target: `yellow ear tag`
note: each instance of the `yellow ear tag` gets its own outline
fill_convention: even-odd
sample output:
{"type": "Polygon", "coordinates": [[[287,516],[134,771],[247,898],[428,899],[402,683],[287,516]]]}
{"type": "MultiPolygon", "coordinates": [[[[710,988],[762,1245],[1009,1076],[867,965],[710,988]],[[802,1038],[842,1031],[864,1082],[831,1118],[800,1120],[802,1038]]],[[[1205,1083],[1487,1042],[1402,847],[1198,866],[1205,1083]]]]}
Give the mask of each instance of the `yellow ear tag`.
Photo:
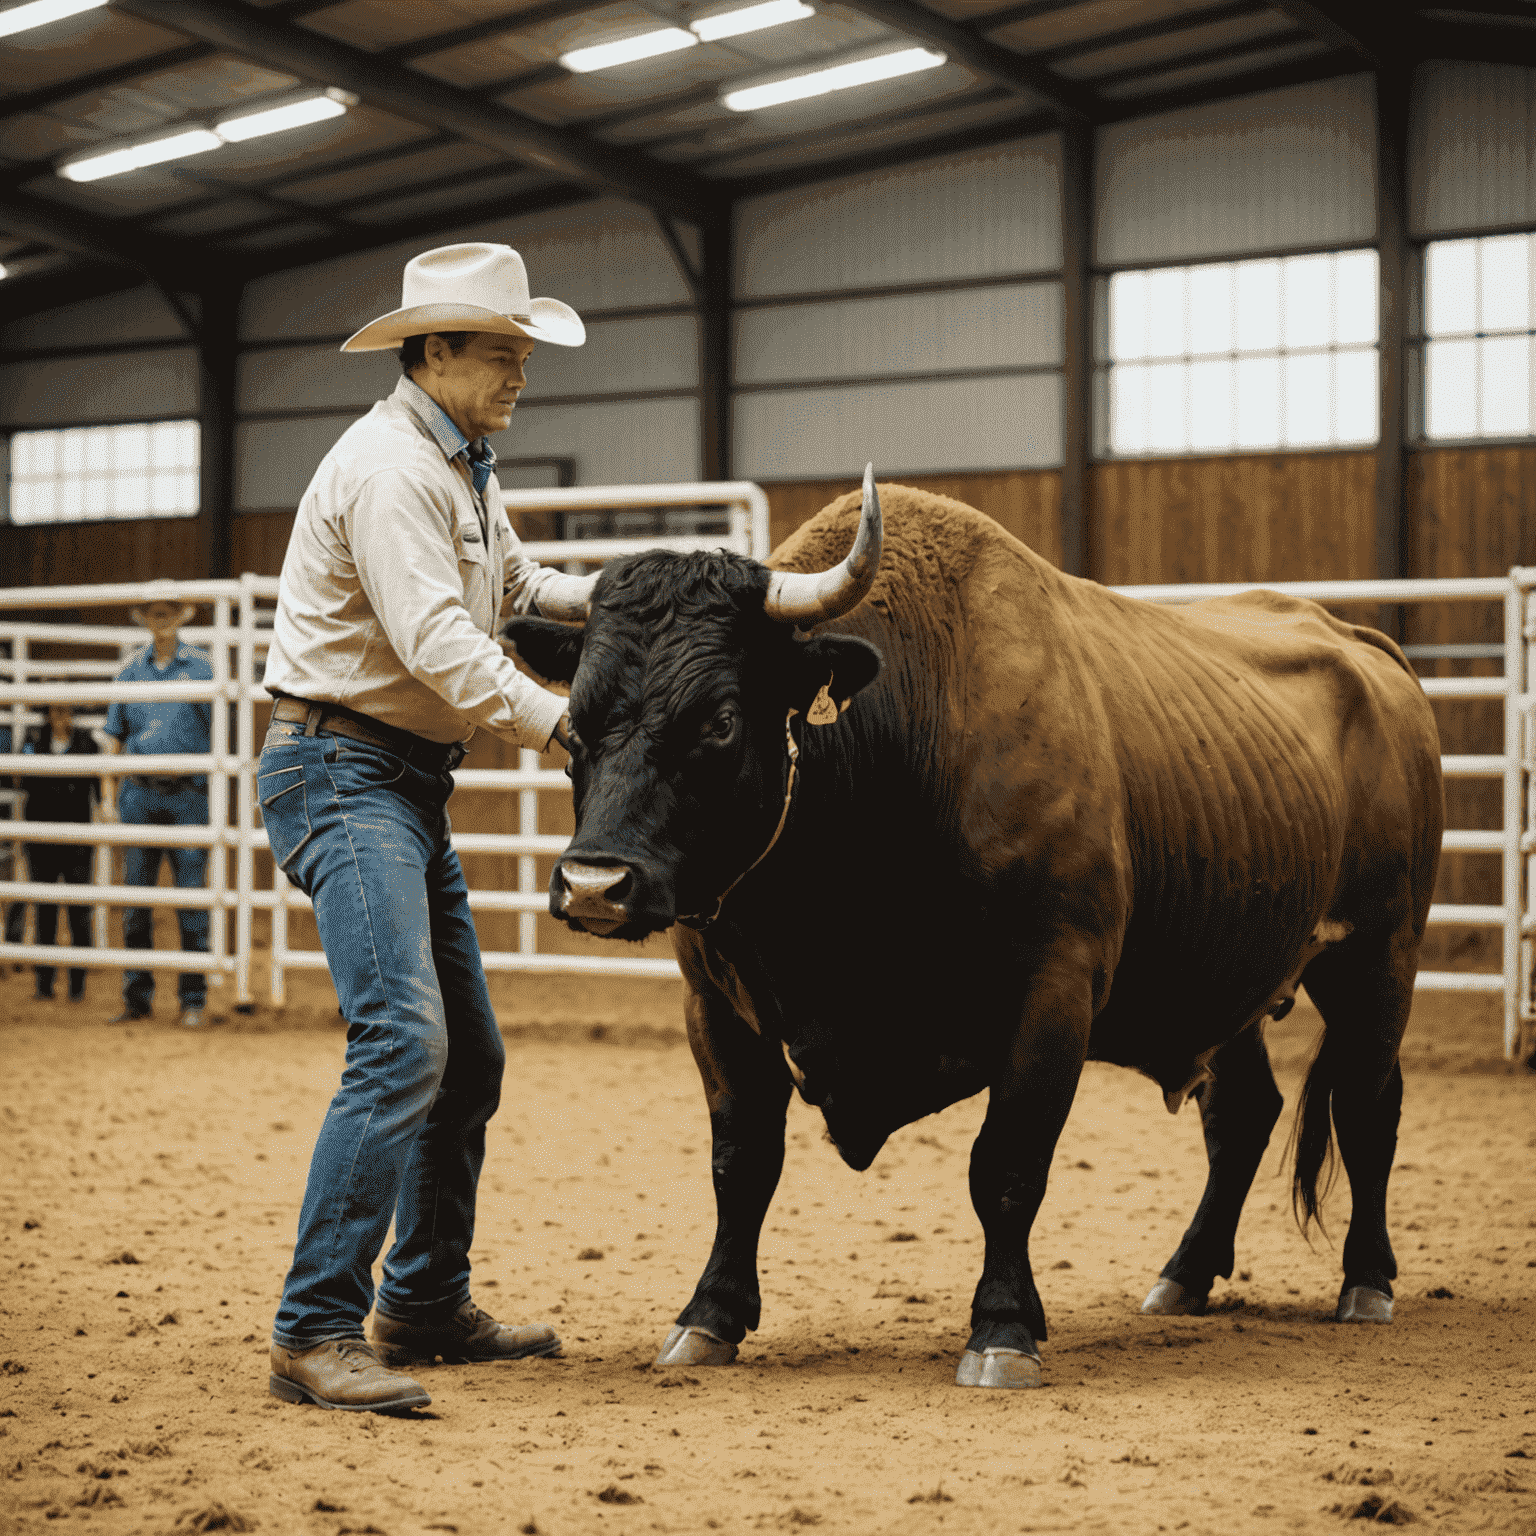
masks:
{"type": "Polygon", "coordinates": [[[824,726],[832,724],[838,719],[840,711],[830,696],[829,689],[832,678],[829,676],[828,682],[822,685],[811,704],[806,717],[809,724],[817,726],[824,726]]]}

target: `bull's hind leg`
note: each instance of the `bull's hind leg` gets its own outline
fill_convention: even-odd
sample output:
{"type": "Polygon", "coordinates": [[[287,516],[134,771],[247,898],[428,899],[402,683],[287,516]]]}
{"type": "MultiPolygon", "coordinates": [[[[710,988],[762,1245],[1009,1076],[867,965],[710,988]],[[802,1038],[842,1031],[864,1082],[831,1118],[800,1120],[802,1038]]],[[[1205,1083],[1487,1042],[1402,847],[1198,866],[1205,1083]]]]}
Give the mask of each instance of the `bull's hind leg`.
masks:
{"type": "Polygon", "coordinates": [[[1207,1182],[1199,1206],[1184,1237],[1142,1305],[1143,1314],[1196,1315],[1204,1312],[1214,1276],[1230,1277],[1233,1269],[1235,1235],[1244,1202],[1284,1103],[1274,1080],[1260,1027],[1256,1025],[1225,1044],[1211,1061],[1212,1077],[1193,1092],[1199,1107],[1209,1167],[1207,1182]]]}
{"type": "Polygon", "coordinates": [[[1308,967],[1303,982],[1328,1026],[1324,1041],[1309,1076],[1298,1124],[1296,1176],[1298,1195],[1310,1215],[1315,1203],[1307,1198],[1327,1155],[1329,1110],[1351,1189],[1352,1215],[1343,1251],[1344,1279],[1336,1314],[1339,1321],[1390,1323],[1396,1263],[1386,1223],[1387,1188],[1396,1145],[1403,1089],[1398,1050],[1411,1006],[1418,942],[1407,929],[1375,944],[1375,950],[1346,943],[1317,957],[1308,967]]]}
{"type": "Polygon", "coordinates": [[[755,1330],[761,1317],[757,1257],[761,1227],[783,1167],[786,1113],[792,1082],[776,1042],[765,1042],[718,997],[705,998],[690,990],[686,1007],[690,1043],[704,1083],[712,1130],[712,1171],[717,1210],[717,1229],[710,1257],[694,1293],[664,1341],[657,1365],[722,1365],[732,1363],[746,1331],[755,1330]]]}

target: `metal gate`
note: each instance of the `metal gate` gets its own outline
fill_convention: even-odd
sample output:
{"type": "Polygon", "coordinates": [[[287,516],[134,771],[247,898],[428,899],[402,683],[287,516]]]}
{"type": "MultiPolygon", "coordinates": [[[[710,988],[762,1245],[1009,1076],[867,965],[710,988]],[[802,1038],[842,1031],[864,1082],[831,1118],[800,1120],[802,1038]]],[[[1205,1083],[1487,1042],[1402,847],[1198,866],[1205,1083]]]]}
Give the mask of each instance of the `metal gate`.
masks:
{"type": "MultiPolygon", "coordinates": [[[[208,886],[198,891],[111,884],[110,848],[144,843],[142,829],[103,824],[29,823],[25,840],[88,843],[96,848],[97,949],[78,951],[28,944],[0,944],[0,960],[120,968],[144,965],[145,952],[105,946],[108,906],[196,906],[235,914],[232,939],[221,921],[212,923],[210,955],[154,950],[153,968],[206,971],[214,985],[229,981],[236,1006],[253,1001],[253,913],[271,913],[271,942],[266,991],[275,1005],[284,1002],[287,970],[325,967],[323,953],[288,946],[288,914],[309,904],[284,878],[256,890],[254,854],[267,843],[256,821],[254,711],[278,581],[248,574],[238,580],[176,583],[174,596],[214,606],[213,625],[184,629],[184,639],[209,651],[215,667],[212,683],[120,684],[111,681],[129,652],[146,642],[143,630],[101,624],[18,621],[5,616],[18,610],[117,608],[142,599],[139,585],[0,589],[0,641],[10,642],[10,660],[0,659],[0,729],[9,723],[13,747],[49,701],[84,706],[151,697],[227,704],[214,710],[210,753],[133,758],[138,773],[208,775],[210,825],[155,829],[154,843],[208,847],[208,886]],[[36,656],[38,646],[54,651],[107,648],[114,657],[36,656]]],[[[1501,993],[1504,1001],[1503,1048],[1513,1058],[1531,1021],[1534,922],[1524,895],[1536,875],[1536,776],[1533,772],[1536,702],[1528,681],[1536,671],[1536,568],[1517,568],[1507,577],[1420,581],[1280,583],[1270,589],[1327,603],[1494,603],[1503,605],[1503,645],[1411,647],[1416,659],[1502,654],[1501,677],[1424,678],[1423,687],[1433,699],[1502,699],[1504,750],[1497,754],[1444,756],[1446,777],[1498,779],[1503,783],[1501,830],[1447,829],[1445,850],[1501,857],[1503,900],[1498,904],[1432,907],[1430,922],[1499,928],[1503,960],[1498,972],[1427,971],[1417,977],[1421,990],[1501,993]]],[[[539,953],[534,916],[548,907],[536,885],[535,858],[563,851],[564,837],[539,832],[539,796],[570,793],[564,773],[539,769],[537,755],[524,751],[518,769],[458,770],[458,786],[517,794],[518,832],[455,834],[461,853],[514,853],[518,858],[517,889],[471,888],[472,910],[520,914],[518,949],[484,952],[486,970],[675,976],[670,958],[539,953]]],[[[730,538],[575,541],[524,546],[537,558],[564,563],[612,558],[638,547],[735,547],[759,557],[767,553],[767,503],[758,486],[736,483],[507,493],[512,510],[723,504],[732,508],[730,538]]],[[[1249,584],[1117,587],[1142,600],[1176,604],[1248,590],[1249,584]]],[[[22,755],[0,752],[0,775],[78,774],[80,759],[22,755]]],[[[57,901],[70,890],[11,879],[0,880],[0,903],[57,901]]]]}

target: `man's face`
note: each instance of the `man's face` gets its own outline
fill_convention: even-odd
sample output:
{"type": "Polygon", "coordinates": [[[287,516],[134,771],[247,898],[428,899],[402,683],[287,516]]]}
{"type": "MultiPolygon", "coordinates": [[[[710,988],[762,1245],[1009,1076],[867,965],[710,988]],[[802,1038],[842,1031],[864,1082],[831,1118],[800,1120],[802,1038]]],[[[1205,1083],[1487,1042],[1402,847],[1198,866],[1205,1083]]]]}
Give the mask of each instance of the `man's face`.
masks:
{"type": "Polygon", "coordinates": [[[58,737],[68,737],[72,731],[73,721],[72,707],[67,705],[51,705],[47,708],[51,734],[58,737]]]}
{"type": "Polygon", "coordinates": [[[175,635],[181,614],[181,605],[168,601],[154,601],[144,606],[140,611],[142,620],[145,626],[158,641],[175,635]]]}
{"type": "Polygon", "coordinates": [[[507,429],[520,392],[526,385],[525,365],[535,346],[531,339],[488,332],[473,333],[463,349],[455,356],[441,336],[430,336],[425,345],[426,361],[416,375],[470,440],[507,429]]]}

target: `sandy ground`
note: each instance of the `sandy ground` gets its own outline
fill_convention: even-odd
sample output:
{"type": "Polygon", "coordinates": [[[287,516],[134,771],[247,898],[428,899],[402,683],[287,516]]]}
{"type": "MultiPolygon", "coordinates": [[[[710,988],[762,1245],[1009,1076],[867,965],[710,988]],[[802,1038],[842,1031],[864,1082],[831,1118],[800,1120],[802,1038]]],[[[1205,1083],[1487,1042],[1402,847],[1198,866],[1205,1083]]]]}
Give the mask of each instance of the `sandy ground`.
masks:
{"type": "MultiPolygon", "coordinates": [[[[1536,1532],[1536,1078],[1500,1068],[1493,1019],[1474,1002],[1422,1005],[1406,1050],[1407,1100],[1391,1209],[1402,1274],[1392,1328],[1335,1326],[1336,1253],[1304,1243],[1291,1223],[1276,1141],[1239,1232],[1239,1270],[1206,1319],[1142,1319],[1136,1308],[1194,1208],[1205,1170],[1194,1111],[1170,1119],[1152,1085],[1119,1070],[1090,1066],[1061,1144],[1033,1250],[1052,1327],[1042,1392],[992,1394],[952,1386],[982,1246],[966,1193],[966,1156],[984,1106],[972,1101],[901,1132],[864,1177],[842,1166],[809,1108],[792,1106],[787,1169],[763,1236],[764,1325],[728,1370],[655,1370],[648,1363],[701,1268],[713,1229],[706,1116],[693,1065],[658,1009],[672,993],[652,988],[626,1029],[606,994],[586,1011],[609,1022],[601,1044],[523,1014],[511,1022],[508,1082],[483,1181],[475,1294],[502,1318],[555,1320],[567,1347],[562,1360],[422,1371],[434,1405],[408,1421],[284,1406],[267,1396],[267,1334],[290,1243],[311,1142],[338,1074],[344,1042],[320,989],[280,1020],[261,1013],[193,1036],[167,1023],[106,1028],[114,982],[96,975],[87,1005],[32,1004],[30,976],[0,976],[0,1152],[7,1168],[0,1215],[0,1531],[40,1531],[78,1520],[105,1532],[495,1533],[688,1532],[808,1528],[855,1533],[1328,1531],[1418,1521],[1448,1532],[1536,1532]]],[[[1301,1007],[1270,1039],[1291,1099],[1316,1017],[1301,1007]]],[[[584,1003],[568,989],[546,1011],[579,1024],[584,1003]]],[[[1337,1238],[1349,1207],[1341,1188],[1328,1209],[1337,1238]]]]}

